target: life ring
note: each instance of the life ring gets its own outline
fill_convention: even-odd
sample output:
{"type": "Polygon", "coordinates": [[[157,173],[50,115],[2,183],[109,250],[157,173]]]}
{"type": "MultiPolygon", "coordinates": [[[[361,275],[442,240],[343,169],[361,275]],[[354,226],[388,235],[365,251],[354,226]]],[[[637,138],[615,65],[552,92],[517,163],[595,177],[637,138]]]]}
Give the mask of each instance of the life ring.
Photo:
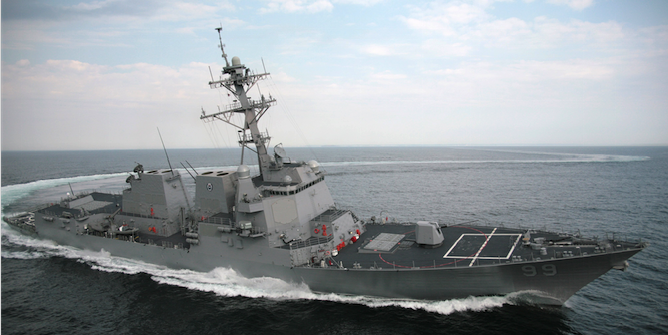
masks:
{"type": "Polygon", "coordinates": [[[330,251],[326,251],[325,254],[325,256],[330,256],[330,251]]]}
{"type": "Polygon", "coordinates": [[[321,231],[317,228],[315,229],[314,230],[315,234],[317,234],[321,231]]]}

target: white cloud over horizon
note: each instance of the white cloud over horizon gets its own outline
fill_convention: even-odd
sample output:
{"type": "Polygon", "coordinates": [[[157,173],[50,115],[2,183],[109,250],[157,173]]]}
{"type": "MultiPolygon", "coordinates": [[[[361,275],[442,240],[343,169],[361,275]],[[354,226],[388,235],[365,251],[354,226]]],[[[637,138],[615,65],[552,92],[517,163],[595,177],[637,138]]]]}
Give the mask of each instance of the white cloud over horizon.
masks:
{"type": "Polygon", "coordinates": [[[208,89],[209,66],[216,77],[222,65],[215,28],[222,22],[227,54],[240,56],[250,68],[262,71],[261,56],[272,78],[260,86],[263,95],[271,93],[279,101],[262,120],[261,127],[267,127],[273,138],[287,146],[335,145],[668,145],[668,98],[668,25],[664,22],[647,23],[586,15],[607,4],[591,1],[498,2],[494,1],[440,1],[414,5],[397,4],[391,1],[311,1],[301,0],[205,3],[170,1],[148,9],[123,0],[85,2],[74,5],[36,1],[2,7],[2,150],[124,149],[161,147],[154,128],[159,127],[171,147],[212,147],[212,136],[221,136],[223,145],[234,146],[235,131],[210,128],[199,121],[200,107],[210,112],[229,102],[225,93],[208,89]],[[59,13],[61,19],[41,20],[47,11],[59,13]],[[98,23],[91,18],[102,16],[113,19],[98,23]],[[555,6],[562,9],[559,16],[549,14],[555,6]]]}

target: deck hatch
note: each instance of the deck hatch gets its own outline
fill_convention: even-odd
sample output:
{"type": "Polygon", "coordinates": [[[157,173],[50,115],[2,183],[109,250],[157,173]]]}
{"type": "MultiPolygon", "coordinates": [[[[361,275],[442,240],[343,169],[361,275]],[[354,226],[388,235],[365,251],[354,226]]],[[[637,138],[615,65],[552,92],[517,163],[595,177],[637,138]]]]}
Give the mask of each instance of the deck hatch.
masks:
{"type": "Polygon", "coordinates": [[[368,251],[379,251],[388,252],[393,250],[397,245],[406,235],[400,234],[382,233],[376,237],[362,248],[368,251]]]}

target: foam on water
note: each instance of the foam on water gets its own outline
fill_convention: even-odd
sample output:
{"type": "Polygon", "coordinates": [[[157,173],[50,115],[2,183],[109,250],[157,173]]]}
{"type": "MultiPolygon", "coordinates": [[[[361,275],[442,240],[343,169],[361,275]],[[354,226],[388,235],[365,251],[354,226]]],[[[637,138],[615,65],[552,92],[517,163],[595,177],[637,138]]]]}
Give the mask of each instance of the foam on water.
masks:
{"type": "MultiPolygon", "coordinates": [[[[623,162],[645,161],[651,158],[647,156],[613,155],[599,154],[581,154],[500,150],[493,151],[546,155],[565,158],[530,160],[435,160],[367,161],[335,162],[322,162],[321,167],[337,167],[371,165],[400,165],[423,164],[439,164],[443,165],[452,164],[520,164],[569,163],[623,162]]],[[[114,173],[112,174],[102,174],[43,180],[22,184],[9,185],[1,187],[2,200],[1,204],[3,209],[7,206],[39,190],[49,189],[69,184],[83,183],[108,179],[115,182],[114,178],[122,178],[128,173],[114,173]]],[[[221,167],[201,167],[197,170],[235,170],[237,166],[223,166],[221,167]]],[[[186,173],[184,169],[177,169],[182,174],[186,173]]],[[[94,188],[106,185],[97,184],[94,188]]]]}
{"type": "MultiPolygon", "coordinates": [[[[16,232],[3,222],[1,226],[2,230],[2,244],[6,246],[24,246],[29,250],[18,250],[11,248],[2,251],[2,258],[21,259],[38,259],[54,257],[63,257],[87,264],[94,270],[127,274],[148,273],[155,282],[230,297],[236,296],[282,300],[315,300],[368,306],[372,308],[395,307],[416,310],[421,310],[445,315],[463,311],[482,311],[500,307],[505,304],[532,303],[534,295],[530,292],[515,293],[497,297],[473,297],[443,301],[424,301],[380,298],[374,297],[312,292],[306,285],[286,282],[275,278],[245,278],[231,269],[218,268],[206,273],[187,270],[177,270],[133,260],[111,256],[108,252],[92,252],[59,245],[47,240],[41,240],[26,236],[16,232]]],[[[626,162],[650,159],[640,156],[567,154],[565,159],[530,160],[432,161],[367,161],[322,163],[326,166],[402,164],[466,164],[509,163],[553,163],[576,162],[626,162]]],[[[38,181],[2,187],[2,209],[38,191],[62,186],[71,183],[80,183],[124,177],[126,173],[83,176],[38,181]]],[[[227,169],[236,167],[207,168],[210,169],[227,169]]],[[[549,155],[566,155],[566,154],[543,153],[549,155]]]]}
{"type": "MultiPolygon", "coordinates": [[[[187,270],[176,270],[144,262],[111,256],[108,252],[93,252],[60,245],[48,240],[42,240],[23,235],[15,231],[6,223],[2,221],[2,244],[6,246],[26,246],[30,250],[2,250],[2,258],[21,259],[39,259],[53,257],[64,257],[88,264],[94,270],[127,274],[148,273],[154,281],[162,284],[173,285],[229,297],[240,296],[252,298],[263,298],[279,300],[293,300],[298,299],[328,301],[340,303],[365,305],[374,308],[389,307],[389,306],[447,314],[467,310],[478,311],[497,307],[513,302],[505,297],[474,297],[444,301],[419,301],[336,294],[326,294],[313,292],[304,284],[288,283],[278,279],[266,277],[258,278],[245,278],[231,269],[218,268],[206,273],[187,270]]],[[[109,174],[45,180],[2,187],[2,208],[23,198],[36,191],[61,186],[69,183],[86,182],[122,176],[125,174],[109,174]]]]}
{"type": "Polygon", "coordinates": [[[444,301],[423,301],[383,298],[364,296],[312,292],[305,284],[288,283],[279,279],[263,277],[259,278],[246,278],[237,274],[234,270],[223,268],[218,268],[206,274],[189,271],[178,271],[168,270],[158,274],[153,274],[153,279],[161,283],[179,286],[202,291],[211,292],[223,296],[241,296],[255,298],[265,298],[279,300],[313,300],[362,305],[373,308],[390,307],[397,307],[416,310],[423,310],[434,313],[445,314],[468,310],[479,311],[502,306],[513,302],[506,297],[471,297],[464,299],[456,299],[444,301]]]}
{"type": "Polygon", "coordinates": [[[579,154],[549,153],[533,152],[517,151],[517,153],[552,155],[559,157],[568,157],[566,158],[542,159],[531,159],[527,160],[517,159],[505,160],[507,159],[491,160],[433,160],[389,161],[385,160],[381,161],[360,161],[338,162],[328,162],[320,163],[321,166],[328,167],[374,165],[397,165],[420,164],[480,164],[534,164],[557,163],[595,163],[618,162],[630,162],[645,161],[651,158],[647,156],[616,155],[594,154],[579,154]]]}
{"type": "Polygon", "coordinates": [[[15,259],[40,259],[52,257],[63,257],[87,264],[93,269],[99,271],[123,273],[129,275],[144,273],[151,275],[152,280],[162,284],[177,286],[199,291],[208,292],[227,297],[235,297],[262,298],[278,300],[313,300],[362,305],[373,308],[394,307],[426,311],[445,315],[462,311],[480,311],[500,307],[505,304],[514,304],[513,295],[498,297],[473,297],[443,301],[424,301],[382,298],[374,297],[312,292],[305,284],[289,283],[279,279],[267,277],[247,278],[228,268],[218,268],[206,273],[189,270],[177,270],[129,259],[112,256],[107,251],[95,252],[58,245],[50,241],[31,238],[13,231],[6,223],[2,223],[3,246],[20,245],[29,247],[29,250],[13,251],[3,250],[1,257],[15,259]]]}
{"type": "MultiPolygon", "coordinates": [[[[1,203],[3,211],[5,207],[27,196],[36,191],[48,189],[68,184],[85,182],[124,176],[126,174],[120,173],[114,174],[105,174],[54,179],[42,180],[32,182],[23,184],[19,184],[4,186],[1,187],[1,203]]],[[[4,213],[4,215],[11,214],[9,213],[4,213]]]]}

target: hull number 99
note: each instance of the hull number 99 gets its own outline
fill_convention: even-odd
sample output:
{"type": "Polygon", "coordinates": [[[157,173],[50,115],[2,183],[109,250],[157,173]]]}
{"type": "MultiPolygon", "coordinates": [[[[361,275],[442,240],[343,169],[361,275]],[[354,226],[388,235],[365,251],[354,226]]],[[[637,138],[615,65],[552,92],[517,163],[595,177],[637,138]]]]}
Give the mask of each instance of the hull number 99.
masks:
{"type": "Polygon", "coordinates": [[[522,267],[523,274],[526,276],[531,277],[535,276],[540,273],[541,274],[545,276],[553,276],[557,274],[557,270],[555,265],[553,264],[545,264],[541,266],[540,265],[540,270],[537,270],[535,266],[531,265],[526,265],[522,267]]]}

